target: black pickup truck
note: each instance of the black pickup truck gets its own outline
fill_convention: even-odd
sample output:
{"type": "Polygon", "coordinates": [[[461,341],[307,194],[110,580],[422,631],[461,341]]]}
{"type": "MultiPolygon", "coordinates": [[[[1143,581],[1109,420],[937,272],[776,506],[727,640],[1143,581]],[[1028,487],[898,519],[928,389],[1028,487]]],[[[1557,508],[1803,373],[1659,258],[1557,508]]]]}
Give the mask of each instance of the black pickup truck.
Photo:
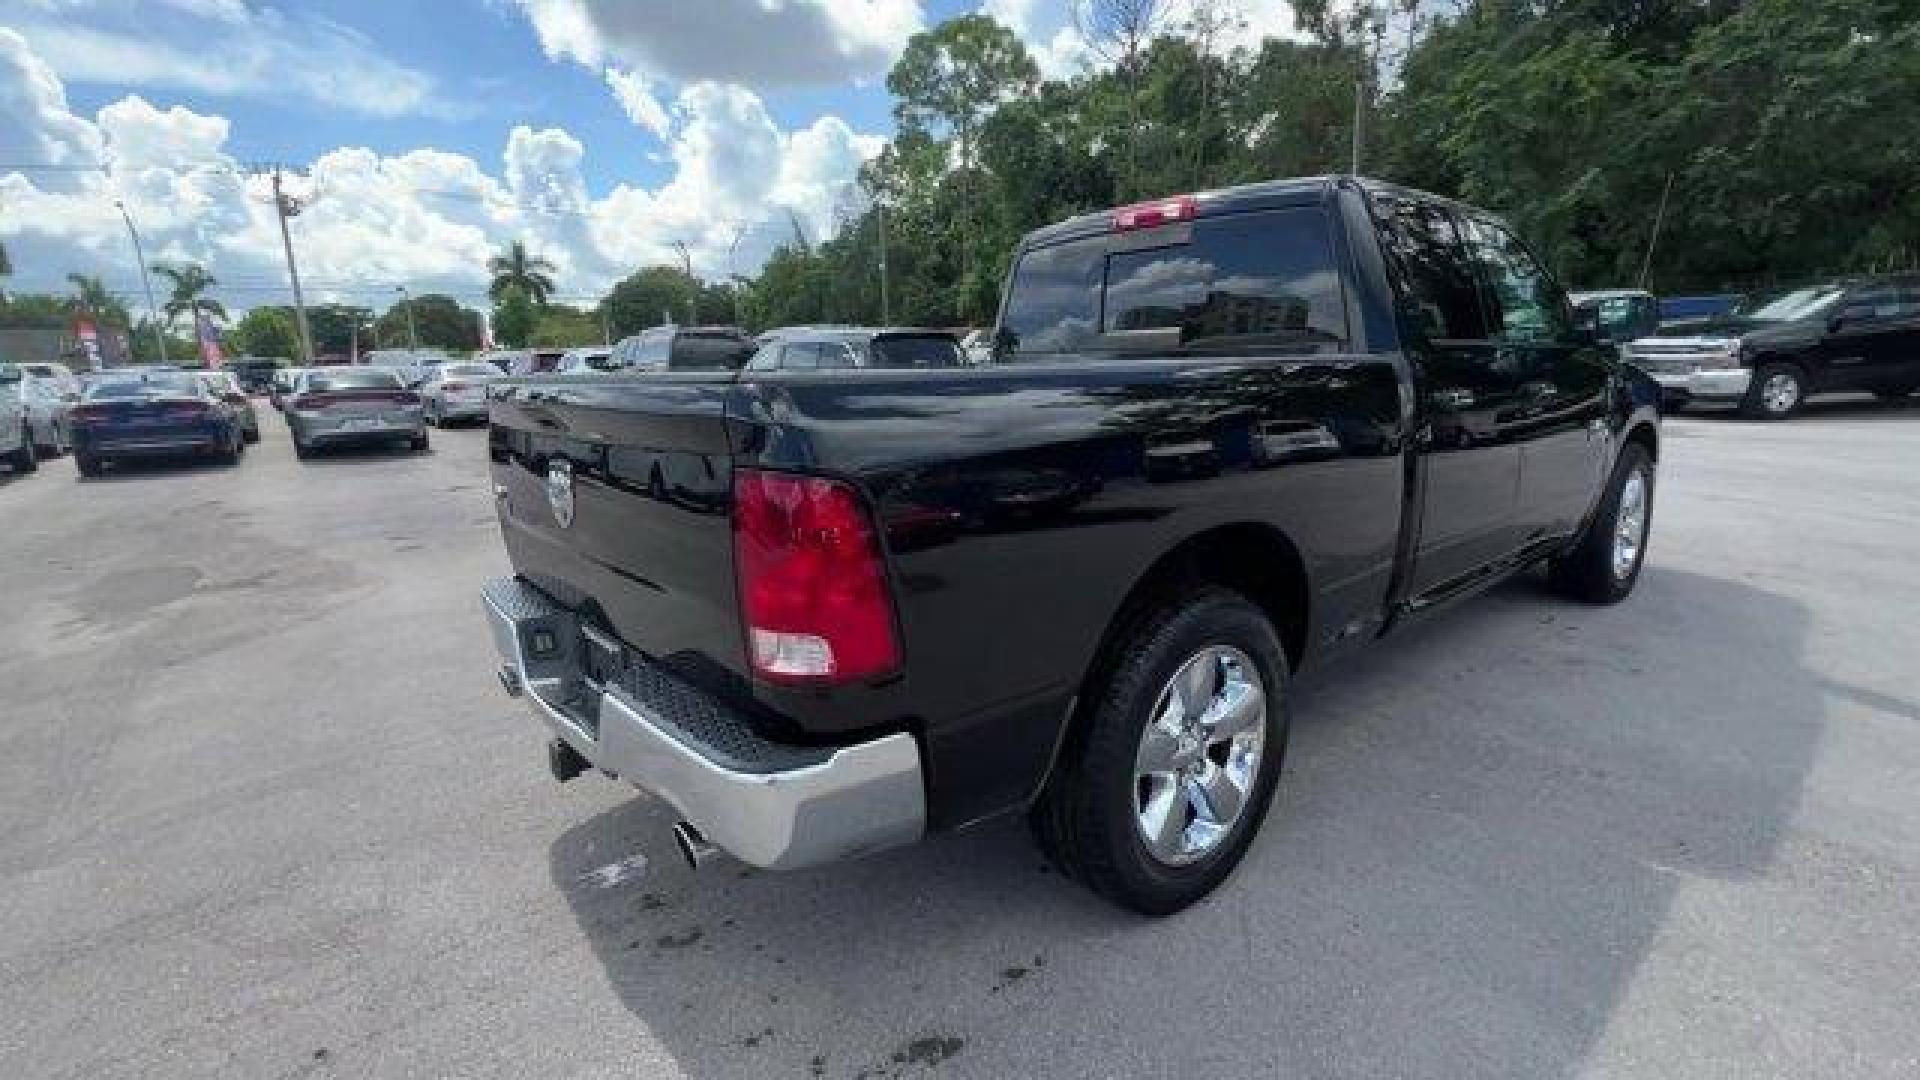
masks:
{"type": "Polygon", "coordinates": [[[1168,914],[1207,894],[1234,869],[1262,820],[1281,769],[1293,675],[1538,562],[1581,601],[1617,602],[1634,587],[1645,551],[1659,445],[1657,384],[1597,346],[1541,263],[1498,219],[1444,199],[1354,178],[1316,178],[1182,196],[1072,219],[1028,235],[1015,254],[989,364],[956,368],[651,372],[502,380],[491,388],[491,474],[514,575],[484,589],[507,691],[527,698],[550,731],[549,762],[563,780],[594,766],[665,799],[683,819],[674,834],[693,862],[716,846],[753,865],[786,868],[853,856],[1024,809],[1049,857],[1107,898],[1145,913],[1168,914]]]}

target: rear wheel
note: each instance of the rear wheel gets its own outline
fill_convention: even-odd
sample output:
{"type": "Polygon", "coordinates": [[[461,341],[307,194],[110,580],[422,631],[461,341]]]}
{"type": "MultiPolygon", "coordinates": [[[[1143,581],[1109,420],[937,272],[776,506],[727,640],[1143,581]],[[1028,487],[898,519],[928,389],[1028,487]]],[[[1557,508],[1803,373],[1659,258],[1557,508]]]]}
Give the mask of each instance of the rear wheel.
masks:
{"type": "Polygon", "coordinates": [[[104,470],[105,461],[82,451],[75,451],[74,459],[79,475],[83,477],[98,477],[104,470]]]}
{"type": "Polygon", "coordinates": [[[1804,401],[1806,390],[1805,374],[1798,367],[1788,364],[1767,364],[1756,370],[1741,408],[1742,414],[1752,419],[1771,420],[1783,420],[1794,414],[1804,401]]]}
{"type": "Polygon", "coordinates": [[[430,402],[425,411],[424,422],[430,426],[439,427],[444,426],[444,419],[438,405],[430,402]]]}
{"type": "Polygon", "coordinates": [[[411,438],[409,445],[411,450],[418,452],[429,450],[429,437],[426,431],[422,430],[411,438]]]}
{"type": "Polygon", "coordinates": [[[1628,443],[1620,454],[1599,508],[1574,548],[1551,563],[1550,572],[1556,586],[1572,597],[1589,603],[1610,604],[1624,599],[1633,589],[1644,562],[1653,504],[1654,470],[1645,448],[1636,443],[1628,443]]]}
{"type": "Polygon", "coordinates": [[[243,428],[243,441],[250,444],[259,442],[261,435],[258,426],[243,428]]]}
{"type": "Polygon", "coordinates": [[[9,456],[9,463],[16,474],[35,472],[38,466],[38,457],[29,426],[23,422],[19,435],[20,440],[17,447],[9,456]]]}
{"type": "Polygon", "coordinates": [[[1037,839],[1051,861],[1113,902],[1148,915],[1169,915],[1208,895],[1237,867],[1265,815],[1281,768],[1287,734],[1287,663],[1274,629],[1261,611],[1238,593],[1205,586],[1145,610],[1135,618],[1087,699],[1091,706],[1031,816],[1037,839]]]}

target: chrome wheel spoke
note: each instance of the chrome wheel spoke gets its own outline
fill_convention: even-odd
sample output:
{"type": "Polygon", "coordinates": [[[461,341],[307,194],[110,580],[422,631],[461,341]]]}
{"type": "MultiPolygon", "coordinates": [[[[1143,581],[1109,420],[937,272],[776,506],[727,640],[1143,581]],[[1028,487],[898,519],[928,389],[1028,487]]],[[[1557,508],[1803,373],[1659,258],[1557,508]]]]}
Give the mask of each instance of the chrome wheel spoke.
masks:
{"type": "Polygon", "coordinates": [[[1156,720],[1147,725],[1136,758],[1135,770],[1137,775],[1148,776],[1172,773],[1180,764],[1180,739],[1178,730],[1156,720]]]}
{"type": "Polygon", "coordinates": [[[1214,700],[1203,717],[1203,722],[1215,742],[1219,741],[1252,729],[1264,722],[1266,711],[1265,697],[1258,685],[1242,676],[1227,679],[1220,695],[1214,700]]]}
{"type": "Polygon", "coordinates": [[[1182,853],[1190,805],[1188,797],[1181,784],[1171,776],[1156,785],[1139,815],[1139,821],[1146,840],[1157,856],[1164,861],[1175,861],[1182,853]]]}
{"type": "Polygon", "coordinates": [[[1245,801],[1245,794],[1228,770],[1210,761],[1200,775],[1188,781],[1190,796],[1200,814],[1211,822],[1224,825],[1229,824],[1236,819],[1245,801]]]}
{"type": "Polygon", "coordinates": [[[1204,654],[1187,663],[1176,677],[1176,690],[1184,718],[1190,720],[1200,717],[1211,702],[1218,682],[1218,659],[1204,654]]]}

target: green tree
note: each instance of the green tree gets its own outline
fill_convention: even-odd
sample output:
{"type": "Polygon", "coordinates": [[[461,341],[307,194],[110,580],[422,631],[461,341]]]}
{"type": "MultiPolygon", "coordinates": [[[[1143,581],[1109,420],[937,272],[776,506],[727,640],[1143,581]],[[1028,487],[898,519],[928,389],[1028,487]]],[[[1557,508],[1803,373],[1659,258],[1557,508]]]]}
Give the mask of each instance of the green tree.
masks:
{"type": "Polygon", "coordinates": [[[437,348],[454,351],[469,351],[478,348],[480,332],[479,312],[460,305],[453,297],[436,293],[425,293],[392,305],[375,323],[375,334],[383,347],[404,347],[410,344],[410,332],[416,331],[420,348],[437,348]],[[409,307],[413,316],[411,328],[408,319],[409,307]]]}
{"type": "Polygon", "coordinates": [[[887,87],[896,96],[895,115],[904,128],[950,134],[955,144],[955,164],[961,185],[958,302],[963,314],[969,311],[974,290],[966,288],[969,246],[976,209],[971,174],[975,166],[976,135],[983,119],[1002,101],[1030,94],[1039,80],[1039,70],[1015,33],[983,13],[959,17],[912,36],[888,76],[887,87]]]}
{"type": "MultiPolygon", "coordinates": [[[[327,357],[345,358],[355,346],[363,353],[373,347],[370,309],[365,306],[337,304],[310,305],[307,310],[309,326],[318,359],[324,362],[327,357]]],[[[279,308],[292,318],[291,308],[279,308]]]]}
{"type": "Polygon", "coordinates": [[[509,348],[523,348],[529,344],[538,320],[538,310],[526,293],[516,286],[509,286],[495,301],[492,322],[493,337],[499,346],[509,348]]]}
{"type": "Polygon", "coordinates": [[[550,304],[538,309],[538,317],[528,343],[537,347],[560,348],[598,346],[603,344],[603,331],[601,321],[595,313],[560,304],[550,304]]]}
{"type": "Polygon", "coordinates": [[[129,314],[124,304],[108,290],[99,276],[69,273],[66,278],[75,288],[70,302],[72,313],[89,319],[102,329],[111,328],[126,329],[130,324],[129,314]]]}
{"type": "Polygon", "coordinates": [[[170,294],[162,309],[169,327],[174,326],[181,315],[202,311],[218,322],[227,322],[227,314],[221,302],[205,295],[218,281],[201,265],[190,263],[185,264],[155,263],[150,269],[168,282],[170,294]]]}
{"type": "Polygon", "coordinates": [[[518,288],[537,306],[545,304],[554,290],[553,275],[555,266],[546,259],[529,255],[523,241],[513,240],[503,254],[490,258],[488,265],[490,275],[489,298],[498,304],[509,288],[518,288]]]}
{"type": "Polygon", "coordinates": [[[692,307],[697,313],[701,284],[678,267],[659,265],[644,268],[617,282],[600,303],[615,341],[651,326],[683,320],[692,307]]]}
{"type": "Polygon", "coordinates": [[[267,306],[250,309],[225,335],[228,351],[234,354],[285,359],[290,363],[299,353],[299,341],[296,323],[290,313],[284,308],[267,306]]]}

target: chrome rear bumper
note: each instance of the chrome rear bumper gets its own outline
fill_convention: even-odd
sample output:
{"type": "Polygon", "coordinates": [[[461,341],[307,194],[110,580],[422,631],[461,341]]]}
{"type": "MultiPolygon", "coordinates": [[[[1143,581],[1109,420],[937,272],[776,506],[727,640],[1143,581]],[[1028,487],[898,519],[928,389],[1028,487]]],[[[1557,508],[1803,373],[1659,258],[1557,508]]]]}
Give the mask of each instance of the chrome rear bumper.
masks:
{"type": "Polygon", "coordinates": [[[754,733],[744,718],[661,669],[601,631],[583,629],[574,615],[522,580],[510,578],[491,581],[482,594],[502,663],[502,685],[524,697],[550,730],[590,762],[665,800],[717,845],[751,866],[791,869],[855,856],[917,840],[926,825],[919,749],[911,734],[899,733],[846,747],[812,748],[773,743],[754,733]],[[612,651],[629,675],[597,683],[588,677],[587,650],[612,651]]]}

